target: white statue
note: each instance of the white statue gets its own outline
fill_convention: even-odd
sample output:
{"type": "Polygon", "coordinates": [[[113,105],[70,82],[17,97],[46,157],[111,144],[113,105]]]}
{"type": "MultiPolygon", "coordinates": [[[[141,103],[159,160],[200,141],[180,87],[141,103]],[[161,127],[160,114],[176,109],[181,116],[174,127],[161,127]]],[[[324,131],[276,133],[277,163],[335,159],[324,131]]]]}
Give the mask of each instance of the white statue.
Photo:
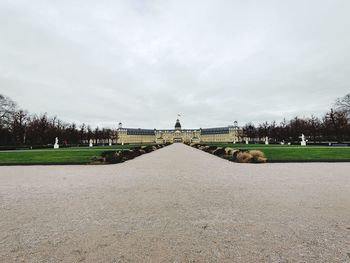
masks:
{"type": "Polygon", "coordinates": [[[247,138],[245,141],[246,144],[249,144],[249,142],[247,138]]]}
{"type": "Polygon", "coordinates": [[[93,147],[93,142],[91,138],[89,141],[89,147],[93,147]]]}
{"type": "Polygon", "coordinates": [[[302,141],[301,142],[301,146],[306,146],[306,143],[305,136],[303,133],[301,136],[302,141]]]}
{"type": "Polygon", "coordinates": [[[59,149],[58,138],[57,136],[55,139],[54,149],[59,149]]]}
{"type": "Polygon", "coordinates": [[[112,140],[110,139],[108,139],[109,143],[109,146],[112,146],[112,140]]]}
{"type": "Polygon", "coordinates": [[[269,144],[269,140],[267,135],[265,138],[265,144],[268,145],[269,144]]]}

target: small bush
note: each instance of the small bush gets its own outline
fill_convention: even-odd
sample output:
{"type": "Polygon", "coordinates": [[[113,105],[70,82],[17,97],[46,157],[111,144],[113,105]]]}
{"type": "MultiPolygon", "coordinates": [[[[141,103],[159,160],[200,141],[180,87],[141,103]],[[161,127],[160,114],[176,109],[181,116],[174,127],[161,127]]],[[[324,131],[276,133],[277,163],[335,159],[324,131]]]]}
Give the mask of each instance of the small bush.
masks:
{"type": "Polygon", "coordinates": [[[118,151],[103,151],[101,155],[103,159],[104,162],[111,163],[119,163],[123,161],[122,157],[118,151]]]}
{"type": "Polygon", "coordinates": [[[208,146],[208,149],[211,151],[215,150],[219,147],[215,146],[208,146]]]}
{"type": "Polygon", "coordinates": [[[94,156],[90,158],[90,163],[100,163],[105,162],[105,158],[100,156],[94,156]]]}
{"type": "Polygon", "coordinates": [[[224,149],[220,147],[219,147],[213,151],[212,152],[214,155],[219,156],[224,156],[226,154],[225,149],[224,149]]]}
{"type": "Polygon", "coordinates": [[[154,151],[153,147],[149,145],[147,146],[142,146],[142,150],[143,150],[147,153],[154,151]]]}
{"type": "Polygon", "coordinates": [[[232,151],[232,159],[233,161],[237,161],[237,156],[241,151],[237,149],[236,149],[232,151]]]}
{"type": "Polygon", "coordinates": [[[216,147],[210,146],[204,146],[203,151],[211,153],[212,151],[216,149],[216,147]]]}
{"type": "Polygon", "coordinates": [[[225,150],[225,154],[228,155],[232,155],[234,151],[234,149],[230,147],[226,147],[225,150]]]}
{"type": "Polygon", "coordinates": [[[253,156],[247,151],[243,151],[245,152],[239,151],[241,152],[238,152],[236,159],[237,162],[242,163],[248,163],[252,162],[253,158],[253,156]]]}
{"type": "Polygon", "coordinates": [[[252,161],[256,163],[265,163],[267,159],[264,154],[264,153],[258,150],[252,150],[248,152],[253,156],[253,160],[252,161]]]}
{"type": "Polygon", "coordinates": [[[153,151],[154,151],[158,149],[156,146],[152,146],[153,151]]]}
{"type": "Polygon", "coordinates": [[[129,160],[134,158],[138,156],[139,154],[138,155],[137,151],[131,150],[125,150],[121,152],[121,155],[123,159],[123,161],[129,160]]]}

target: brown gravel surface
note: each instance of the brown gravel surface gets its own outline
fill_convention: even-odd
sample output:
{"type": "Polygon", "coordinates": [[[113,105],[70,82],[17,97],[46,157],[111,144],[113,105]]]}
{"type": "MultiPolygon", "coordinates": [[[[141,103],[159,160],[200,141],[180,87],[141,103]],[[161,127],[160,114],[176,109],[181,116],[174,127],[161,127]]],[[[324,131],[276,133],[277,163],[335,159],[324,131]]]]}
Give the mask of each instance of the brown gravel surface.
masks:
{"type": "Polygon", "coordinates": [[[0,262],[350,262],[350,163],[264,164],[260,165],[232,163],[196,149],[180,144],[175,144],[121,164],[101,166],[36,166],[0,167],[0,262]]]}

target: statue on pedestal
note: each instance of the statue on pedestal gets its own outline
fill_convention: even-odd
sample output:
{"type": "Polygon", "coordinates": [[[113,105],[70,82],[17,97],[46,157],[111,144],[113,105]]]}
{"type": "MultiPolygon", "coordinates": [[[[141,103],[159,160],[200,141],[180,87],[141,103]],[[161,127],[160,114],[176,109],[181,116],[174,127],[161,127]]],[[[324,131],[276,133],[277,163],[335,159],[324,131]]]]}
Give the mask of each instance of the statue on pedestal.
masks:
{"type": "Polygon", "coordinates": [[[89,147],[93,147],[93,142],[91,138],[89,141],[89,147]]]}
{"type": "Polygon", "coordinates": [[[55,139],[54,149],[59,149],[58,138],[57,136],[55,139]]]}
{"type": "Polygon", "coordinates": [[[269,144],[269,140],[267,135],[265,138],[265,144],[268,145],[269,144]]]}
{"type": "Polygon", "coordinates": [[[301,146],[306,146],[306,143],[305,136],[303,133],[301,136],[302,141],[301,142],[301,146]]]}

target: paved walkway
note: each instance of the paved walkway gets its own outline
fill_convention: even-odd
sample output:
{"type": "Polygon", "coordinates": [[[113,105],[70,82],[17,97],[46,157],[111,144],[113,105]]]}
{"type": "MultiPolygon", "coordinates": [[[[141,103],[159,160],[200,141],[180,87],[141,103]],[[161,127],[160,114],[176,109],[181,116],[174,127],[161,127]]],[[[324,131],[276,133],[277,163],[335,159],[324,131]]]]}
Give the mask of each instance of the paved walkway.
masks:
{"type": "Polygon", "coordinates": [[[329,164],[325,163],[309,164],[267,164],[257,165],[232,163],[182,144],[175,144],[122,164],[102,166],[58,166],[0,167],[0,262],[213,262],[350,262],[350,163],[329,164]]]}

